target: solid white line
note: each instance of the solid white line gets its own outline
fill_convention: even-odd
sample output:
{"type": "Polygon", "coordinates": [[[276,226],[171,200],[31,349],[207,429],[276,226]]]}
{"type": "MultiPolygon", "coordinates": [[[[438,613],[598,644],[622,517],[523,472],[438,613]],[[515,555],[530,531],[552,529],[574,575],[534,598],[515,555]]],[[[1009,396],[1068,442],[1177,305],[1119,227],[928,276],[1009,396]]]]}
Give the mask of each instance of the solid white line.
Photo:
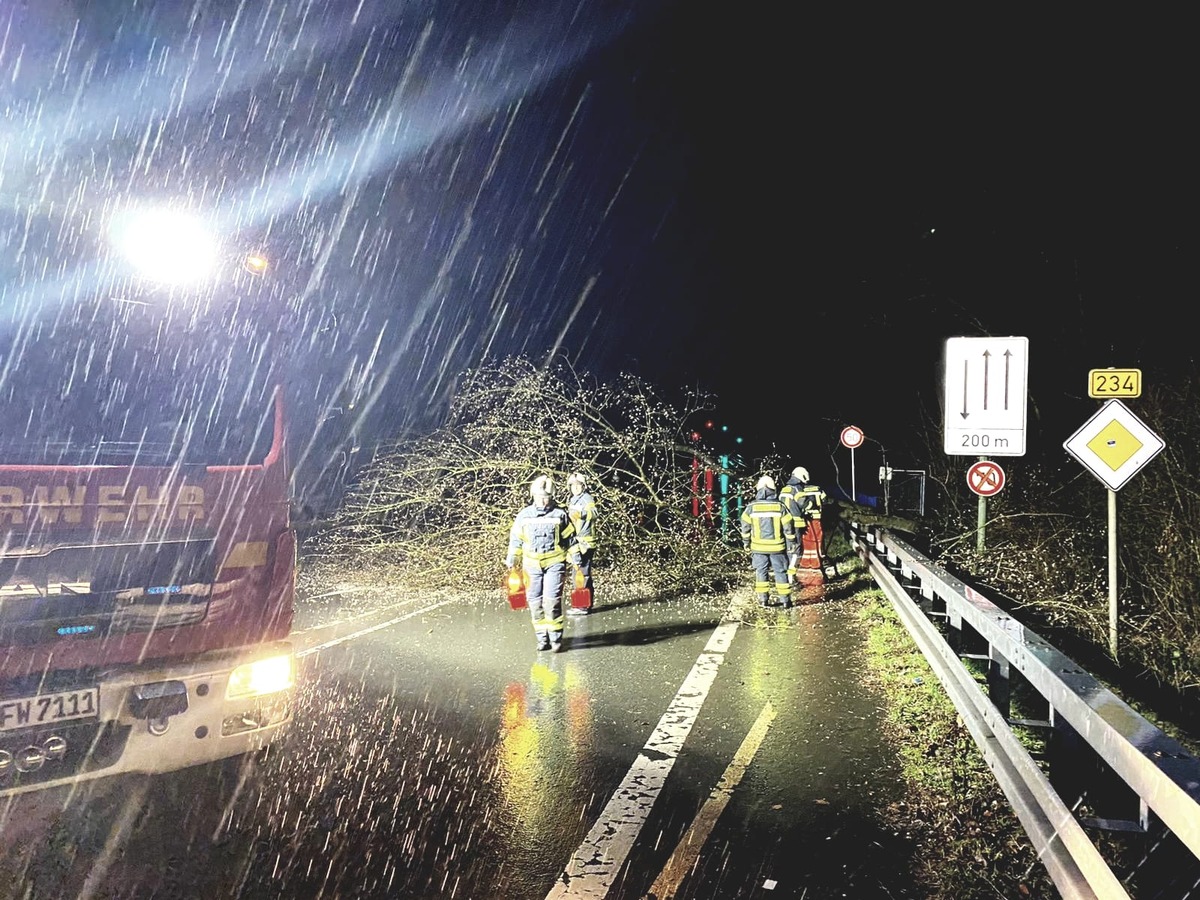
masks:
{"type": "MultiPolygon", "coordinates": [[[[295,638],[315,632],[320,633],[335,627],[374,617],[387,611],[404,607],[409,607],[420,600],[412,599],[407,599],[375,608],[368,612],[353,616],[347,619],[313,626],[308,628],[293,631],[291,637],[295,638]]],[[[314,597],[307,597],[297,603],[302,603],[317,599],[321,597],[330,596],[349,592],[336,591],[314,597]]]]}
{"type": "Polygon", "coordinates": [[[692,868],[717,821],[724,810],[762,743],[776,715],[772,704],[768,701],[716,786],[671,855],[649,892],[657,900],[669,900],[674,897],[683,879],[692,868]]]}
{"type": "Polygon", "coordinates": [[[727,615],[726,620],[719,624],[638,757],[548,895],[547,900],[566,897],[604,898],[619,874],[687,738],[740,623],[736,616],[727,615]]]}
{"type": "Polygon", "coordinates": [[[303,650],[296,653],[297,659],[311,654],[392,626],[409,619],[453,602],[452,600],[444,600],[433,605],[414,610],[406,614],[358,631],[342,636],[303,650]]]}

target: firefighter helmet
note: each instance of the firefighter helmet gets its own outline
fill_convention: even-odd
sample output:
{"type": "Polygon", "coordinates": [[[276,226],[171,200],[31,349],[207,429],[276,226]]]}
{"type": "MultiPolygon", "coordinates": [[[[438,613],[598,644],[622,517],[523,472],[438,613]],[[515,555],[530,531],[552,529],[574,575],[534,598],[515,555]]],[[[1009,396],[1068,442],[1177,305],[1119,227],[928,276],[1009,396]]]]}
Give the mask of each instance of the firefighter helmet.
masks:
{"type": "Polygon", "coordinates": [[[792,476],[802,482],[808,483],[810,479],[807,469],[803,467],[797,467],[792,470],[792,476]]]}
{"type": "Polygon", "coordinates": [[[538,476],[531,484],[530,489],[531,496],[535,498],[542,496],[548,497],[552,495],[554,487],[553,480],[549,475],[538,476]]]}
{"type": "Polygon", "coordinates": [[[756,484],[756,490],[760,490],[764,488],[774,491],[775,489],[775,481],[769,476],[765,475],[760,478],[756,484]]]}
{"type": "Polygon", "coordinates": [[[568,478],[567,481],[568,486],[578,483],[581,488],[585,488],[587,483],[586,477],[581,473],[576,472],[571,474],[568,478]]]}

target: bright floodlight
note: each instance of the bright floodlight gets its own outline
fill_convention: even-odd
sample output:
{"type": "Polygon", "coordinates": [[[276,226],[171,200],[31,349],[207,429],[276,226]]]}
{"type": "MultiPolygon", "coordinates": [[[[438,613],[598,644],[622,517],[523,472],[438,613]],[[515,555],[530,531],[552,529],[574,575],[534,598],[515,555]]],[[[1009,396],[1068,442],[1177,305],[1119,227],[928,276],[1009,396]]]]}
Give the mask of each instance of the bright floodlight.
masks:
{"type": "Polygon", "coordinates": [[[218,247],[214,236],[200,219],[183,211],[164,209],[145,209],[127,212],[116,224],[113,237],[117,248],[134,266],[138,274],[145,279],[165,284],[178,285],[196,282],[214,273],[218,257],[218,247]]]}

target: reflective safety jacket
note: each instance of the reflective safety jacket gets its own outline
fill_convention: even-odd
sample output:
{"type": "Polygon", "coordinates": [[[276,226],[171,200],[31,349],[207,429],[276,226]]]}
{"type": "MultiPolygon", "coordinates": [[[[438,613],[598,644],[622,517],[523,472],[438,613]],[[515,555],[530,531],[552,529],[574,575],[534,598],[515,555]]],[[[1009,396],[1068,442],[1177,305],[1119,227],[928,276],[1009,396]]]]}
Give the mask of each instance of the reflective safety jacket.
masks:
{"type": "Polygon", "coordinates": [[[527,506],[518,513],[511,528],[506,566],[511,568],[522,560],[525,568],[544,569],[553,564],[563,562],[570,556],[575,558],[578,554],[575,529],[566,510],[551,501],[548,507],[533,505],[527,506]]]}
{"type": "Polygon", "coordinates": [[[803,530],[807,525],[801,500],[801,493],[805,484],[793,475],[779,493],[779,498],[784,504],[793,519],[794,526],[798,532],[803,530]]]}
{"type": "Polygon", "coordinates": [[[744,547],[755,553],[782,553],[794,546],[796,537],[792,515],[787,510],[783,502],[776,498],[775,492],[765,488],[758,491],[756,499],[746,505],[740,518],[740,529],[744,547]]]}
{"type": "Polygon", "coordinates": [[[823,505],[828,495],[822,488],[814,484],[807,484],[801,489],[799,498],[801,513],[808,520],[820,520],[823,505]]]}
{"type": "Polygon", "coordinates": [[[586,551],[594,550],[596,546],[596,536],[594,526],[595,504],[591,495],[585,490],[570,499],[567,508],[570,519],[575,529],[576,538],[581,550],[586,551]]]}

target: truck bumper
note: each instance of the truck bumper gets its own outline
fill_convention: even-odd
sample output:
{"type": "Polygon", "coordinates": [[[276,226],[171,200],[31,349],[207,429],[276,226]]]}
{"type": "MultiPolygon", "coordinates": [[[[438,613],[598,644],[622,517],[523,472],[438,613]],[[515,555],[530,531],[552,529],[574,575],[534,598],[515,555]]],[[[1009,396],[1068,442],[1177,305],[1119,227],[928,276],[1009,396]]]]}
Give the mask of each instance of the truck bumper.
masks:
{"type": "Polygon", "coordinates": [[[117,774],[168,772],[262,749],[275,740],[291,721],[295,690],[295,662],[291,643],[281,642],[233,651],[217,651],[190,659],[117,668],[89,678],[81,673],[71,690],[57,691],[49,707],[86,708],[89,695],[95,698],[97,715],[54,722],[35,721],[46,712],[48,694],[44,687],[34,697],[14,698],[12,689],[0,696],[0,719],[7,727],[0,731],[0,797],[117,774]]]}

